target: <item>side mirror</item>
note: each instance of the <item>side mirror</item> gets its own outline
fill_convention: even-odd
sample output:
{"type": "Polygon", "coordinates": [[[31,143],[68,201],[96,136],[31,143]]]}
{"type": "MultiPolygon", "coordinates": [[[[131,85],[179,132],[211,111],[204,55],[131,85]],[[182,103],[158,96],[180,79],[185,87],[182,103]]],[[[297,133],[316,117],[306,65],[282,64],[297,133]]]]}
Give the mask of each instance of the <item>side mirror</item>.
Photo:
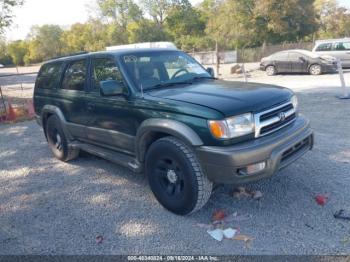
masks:
{"type": "Polygon", "coordinates": [[[215,77],[215,73],[213,68],[209,67],[205,70],[213,77],[215,77]]]}
{"type": "Polygon", "coordinates": [[[106,81],[101,81],[100,84],[100,91],[101,95],[106,96],[110,96],[119,95],[124,93],[124,84],[115,80],[108,80],[106,81]]]}

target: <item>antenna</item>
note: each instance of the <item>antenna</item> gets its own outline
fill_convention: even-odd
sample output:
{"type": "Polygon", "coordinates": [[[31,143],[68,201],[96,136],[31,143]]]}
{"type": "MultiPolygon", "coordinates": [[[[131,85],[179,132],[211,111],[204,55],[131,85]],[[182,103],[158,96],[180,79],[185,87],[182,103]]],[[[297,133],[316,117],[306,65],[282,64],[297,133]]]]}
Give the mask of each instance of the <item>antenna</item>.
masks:
{"type": "Polygon", "coordinates": [[[141,97],[144,98],[143,86],[142,82],[140,85],[141,97]]]}

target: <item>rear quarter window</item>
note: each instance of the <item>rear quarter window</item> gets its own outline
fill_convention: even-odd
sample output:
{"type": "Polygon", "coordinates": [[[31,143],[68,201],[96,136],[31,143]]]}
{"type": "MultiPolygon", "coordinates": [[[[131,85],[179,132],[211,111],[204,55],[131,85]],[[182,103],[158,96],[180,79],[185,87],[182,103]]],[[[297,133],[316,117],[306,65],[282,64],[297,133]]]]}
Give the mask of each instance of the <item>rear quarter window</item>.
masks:
{"type": "Polygon", "coordinates": [[[44,64],[41,68],[38,75],[36,82],[36,87],[39,88],[48,89],[52,89],[57,87],[59,83],[62,71],[62,62],[56,62],[58,63],[54,63],[44,64]]]}
{"type": "Polygon", "coordinates": [[[334,50],[337,51],[349,51],[350,49],[350,42],[338,42],[334,44],[334,50]]]}

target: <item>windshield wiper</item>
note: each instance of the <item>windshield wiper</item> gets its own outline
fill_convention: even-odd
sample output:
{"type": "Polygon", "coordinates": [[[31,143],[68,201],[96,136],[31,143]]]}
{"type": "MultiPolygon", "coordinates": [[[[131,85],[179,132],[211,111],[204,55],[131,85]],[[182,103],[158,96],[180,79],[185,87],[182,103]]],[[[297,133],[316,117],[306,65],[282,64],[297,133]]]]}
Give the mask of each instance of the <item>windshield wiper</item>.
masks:
{"type": "Polygon", "coordinates": [[[176,82],[164,83],[156,84],[156,85],[143,89],[146,91],[154,89],[164,88],[165,87],[169,87],[177,85],[182,85],[187,84],[191,85],[193,83],[189,81],[182,81],[180,82],[176,82]]]}
{"type": "Polygon", "coordinates": [[[195,76],[197,77],[193,77],[191,80],[191,81],[195,80],[206,79],[218,79],[214,77],[209,76],[211,77],[205,76],[195,76]]]}

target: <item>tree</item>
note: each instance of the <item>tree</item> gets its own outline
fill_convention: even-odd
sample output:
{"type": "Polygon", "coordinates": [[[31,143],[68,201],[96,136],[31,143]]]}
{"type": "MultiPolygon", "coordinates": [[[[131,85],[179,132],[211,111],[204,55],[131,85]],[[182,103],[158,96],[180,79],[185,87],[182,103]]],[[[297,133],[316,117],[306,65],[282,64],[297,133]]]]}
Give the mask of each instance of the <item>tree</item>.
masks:
{"type": "Polygon", "coordinates": [[[112,19],[113,22],[117,22],[125,31],[128,24],[132,22],[140,21],[142,18],[142,12],[138,5],[132,0],[97,0],[97,3],[100,10],[102,16],[112,19]]]}
{"type": "Polygon", "coordinates": [[[29,35],[30,44],[29,45],[29,53],[27,57],[27,61],[33,62],[34,61],[36,62],[40,60],[45,60],[62,55],[63,51],[64,44],[62,41],[62,37],[63,31],[60,26],[56,25],[44,25],[42,26],[33,26],[29,35]]]}
{"type": "Polygon", "coordinates": [[[0,34],[2,34],[3,33],[5,28],[6,28],[12,24],[13,14],[13,8],[17,6],[19,6],[23,4],[23,0],[0,0],[0,34]]]}
{"type": "Polygon", "coordinates": [[[147,42],[164,41],[168,39],[169,38],[164,30],[163,30],[153,21],[147,19],[143,19],[143,20],[137,23],[136,22],[129,24],[128,29],[129,38],[128,39],[129,43],[142,42],[147,42]]]}
{"type": "Polygon", "coordinates": [[[4,39],[0,38],[0,64],[7,65],[9,65],[13,63],[10,54],[8,52],[8,47],[6,41],[4,39]]]}
{"type": "Polygon", "coordinates": [[[28,51],[27,44],[25,41],[19,40],[11,43],[8,47],[8,52],[11,57],[13,62],[16,66],[23,65],[24,65],[24,58],[28,51]]]}
{"type": "Polygon", "coordinates": [[[209,36],[214,40],[218,42],[221,46],[229,48],[236,48],[244,46],[250,46],[255,44],[256,29],[254,15],[255,0],[238,0],[234,1],[207,1],[205,2],[207,10],[206,13],[208,17],[208,21],[206,30],[209,36]]]}
{"type": "Polygon", "coordinates": [[[172,38],[176,45],[181,48],[186,46],[186,49],[191,49],[195,47],[199,39],[200,38],[205,36],[205,32],[206,22],[204,18],[200,11],[193,8],[191,4],[186,0],[180,5],[175,5],[170,8],[167,16],[165,21],[166,29],[169,34],[172,38]],[[194,41],[192,40],[197,39],[194,41]]]}
{"type": "Polygon", "coordinates": [[[144,0],[143,2],[142,0],[142,5],[149,17],[151,17],[156,24],[161,28],[168,14],[168,11],[174,6],[178,6],[185,5],[189,3],[187,0],[144,0]]]}
{"type": "Polygon", "coordinates": [[[71,26],[71,28],[63,33],[61,41],[64,43],[63,53],[68,54],[83,51],[96,51],[104,49],[107,41],[108,35],[107,30],[107,26],[96,20],[93,20],[83,24],[77,23],[71,26]]]}
{"type": "Polygon", "coordinates": [[[259,35],[265,42],[276,43],[287,41],[292,42],[301,40],[305,37],[312,34],[317,31],[318,27],[317,20],[317,14],[314,5],[314,0],[291,0],[287,1],[273,0],[256,0],[256,3],[254,13],[259,26],[259,35]]]}
{"type": "Polygon", "coordinates": [[[349,10],[343,7],[339,7],[339,6],[336,0],[316,0],[314,5],[318,16],[319,31],[317,32],[317,36],[321,38],[334,38],[350,36],[350,15],[349,10]]]}

